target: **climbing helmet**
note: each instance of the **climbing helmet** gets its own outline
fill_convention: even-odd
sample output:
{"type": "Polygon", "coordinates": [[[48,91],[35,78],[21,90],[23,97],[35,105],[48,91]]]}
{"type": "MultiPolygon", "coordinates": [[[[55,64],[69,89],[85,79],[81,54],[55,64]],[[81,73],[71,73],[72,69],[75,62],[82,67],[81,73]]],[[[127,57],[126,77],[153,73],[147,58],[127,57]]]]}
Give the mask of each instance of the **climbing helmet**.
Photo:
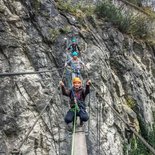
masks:
{"type": "Polygon", "coordinates": [[[72,56],[78,56],[78,54],[75,50],[73,53],[72,51],[72,56]]]}
{"type": "Polygon", "coordinates": [[[74,37],[72,40],[72,43],[75,43],[76,41],[76,39],[74,37]]]}
{"type": "Polygon", "coordinates": [[[75,77],[75,79],[74,77],[72,81],[73,83],[73,84],[77,82],[82,83],[81,79],[79,77],[75,77]]]}

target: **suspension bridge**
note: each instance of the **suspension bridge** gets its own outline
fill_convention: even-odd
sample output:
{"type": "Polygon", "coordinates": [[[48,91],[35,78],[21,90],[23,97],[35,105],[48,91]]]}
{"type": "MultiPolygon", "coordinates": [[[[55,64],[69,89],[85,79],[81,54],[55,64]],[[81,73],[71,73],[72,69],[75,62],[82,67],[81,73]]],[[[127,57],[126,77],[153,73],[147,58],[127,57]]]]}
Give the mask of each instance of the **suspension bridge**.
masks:
{"type": "MultiPolygon", "coordinates": [[[[153,147],[140,135],[137,132],[125,119],[121,117],[119,113],[114,109],[114,107],[109,104],[102,96],[102,95],[92,83],[91,85],[94,90],[93,97],[94,98],[95,96],[95,100],[94,100],[97,104],[97,108],[96,115],[97,113],[96,120],[97,123],[96,134],[97,132],[96,137],[97,146],[96,155],[101,155],[101,152],[104,152],[104,150],[101,151],[101,120],[102,122],[101,117],[102,106],[99,102],[96,97],[96,92],[98,92],[98,94],[105,103],[109,105],[109,106],[117,116],[117,118],[125,124],[140,140],[154,155],[155,153],[155,151],[153,147]]],[[[73,131],[71,135],[71,144],[70,149],[71,155],[88,155],[89,150],[88,149],[87,140],[85,139],[89,138],[90,133],[91,131],[89,130],[92,130],[90,122],[91,120],[91,114],[90,109],[91,105],[90,101],[91,96],[90,94],[88,101],[88,111],[90,118],[87,124],[87,128],[79,127],[75,124],[74,123],[73,130],[73,131]]],[[[15,155],[19,155],[22,154],[21,149],[24,144],[30,135],[30,134],[39,120],[42,119],[46,126],[49,132],[52,136],[52,132],[51,129],[46,122],[43,116],[43,115],[47,110],[47,108],[52,109],[52,105],[53,106],[50,101],[49,101],[39,113],[38,116],[33,124],[29,130],[25,135],[23,139],[19,145],[15,148],[9,151],[9,154],[15,155]]],[[[0,73],[0,78],[2,78],[8,76],[17,76],[29,74],[37,74],[45,72],[56,72],[52,70],[45,70],[47,71],[36,72],[32,72],[4,73],[0,73]]],[[[56,154],[61,155],[61,150],[60,141],[56,150],[56,154]]],[[[57,88],[53,94],[53,98],[54,97],[58,90],[57,88]]],[[[59,136],[59,140],[60,138],[60,127],[58,132],[59,136]]],[[[64,69],[65,68],[60,68],[60,70],[64,69]]],[[[62,79],[64,75],[64,71],[62,77],[62,79]]],[[[61,93],[60,91],[59,95],[61,93]]]]}

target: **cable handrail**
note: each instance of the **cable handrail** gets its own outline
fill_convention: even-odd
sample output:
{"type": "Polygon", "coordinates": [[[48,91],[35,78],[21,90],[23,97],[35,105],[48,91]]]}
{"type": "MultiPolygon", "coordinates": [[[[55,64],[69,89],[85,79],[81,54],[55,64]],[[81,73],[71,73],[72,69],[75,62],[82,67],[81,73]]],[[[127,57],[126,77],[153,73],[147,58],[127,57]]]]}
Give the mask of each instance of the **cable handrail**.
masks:
{"type": "Polygon", "coordinates": [[[57,70],[48,70],[40,71],[36,71],[30,72],[32,71],[26,72],[27,71],[23,72],[8,72],[0,73],[0,77],[13,76],[23,75],[30,74],[35,74],[42,73],[51,72],[55,72],[59,70],[66,68],[64,67],[60,67],[62,68],[58,68],[57,70]]]}

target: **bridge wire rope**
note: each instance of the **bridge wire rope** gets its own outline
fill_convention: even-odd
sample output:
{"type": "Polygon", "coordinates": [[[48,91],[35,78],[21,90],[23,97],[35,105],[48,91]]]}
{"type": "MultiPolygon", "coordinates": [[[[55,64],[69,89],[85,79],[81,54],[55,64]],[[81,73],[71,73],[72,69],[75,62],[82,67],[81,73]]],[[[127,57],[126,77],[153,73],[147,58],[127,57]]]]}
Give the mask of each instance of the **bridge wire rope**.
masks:
{"type": "MultiPolygon", "coordinates": [[[[125,123],[132,132],[138,137],[149,150],[155,155],[155,150],[142,136],[137,133],[139,132],[136,132],[134,128],[131,127],[129,123],[125,120],[124,121],[124,117],[123,119],[118,112],[105,100],[99,92],[98,93],[102,99],[107,105],[108,103],[108,105],[115,113],[120,120],[125,123]]],[[[97,91],[97,90],[93,84],[91,84],[93,88],[97,91]]]]}
{"type": "MultiPolygon", "coordinates": [[[[42,116],[45,110],[46,110],[50,103],[50,100],[44,107],[42,111],[41,111],[39,115],[33,124],[30,128],[26,135],[25,136],[23,140],[19,145],[17,148],[18,149],[14,149],[17,150],[19,152],[24,143],[27,139],[31,132],[34,128],[37,123],[42,116]]],[[[44,72],[46,71],[40,71],[36,72],[29,72],[31,74],[35,74],[44,72]]],[[[64,76],[65,67],[63,67],[59,69],[61,69],[63,68],[63,73],[61,79],[62,80],[64,76]]],[[[7,76],[18,75],[15,73],[11,74],[7,74],[7,76]]],[[[53,97],[55,95],[57,91],[56,92],[57,88],[53,94],[53,97]]],[[[23,74],[27,74],[28,72],[23,72],[23,74]]],[[[15,151],[13,150],[9,153],[13,153],[15,151]]],[[[22,74],[17,74],[20,75],[22,74]]],[[[1,73],[0,75],[1,77],[1,73]]],[[[58,87],[59,89],[59,86],[58,87]]]]}
{"type": "MultiPolygon", "coordinates": [[[[54,136],[52,132],[47,124],[44,119],[42,115],[41,118],[45,125],[47,130],[48,130],[52,138],[54,139],[54,136]]],[[[57,147],[55,143],[55,141],[52,147],[54,148],[54,153],[55,151],[56,155],[58,155],[57,152],[57,147]]]]}
{"type": "MultiPolygon", "coordinates": [[[[138,132],[132,127],[130,125],[124,118],[120,116],[120,114],[116,111],[118,110],[115,110],[113,106],[108,103],[102,96],[102,95],[98,89],[97,91],[97,89],[92,82],[91,85],[96,92],[98,92],[98,94],[101,98],[113,111],[122,122],[127,125],[127,126],[140,140],[151,152],[155,155],[155,150],[142,136],[138,134],[138,132]]],[[[89,74],[88,70],[87,66],[86,68],[87,68],[86,70],[89,74]]]]}
{"type": "MultiPolygon", "coordinates": [[[[100,126],[101,122],[101,103],[100,102],[96,100],[95,102],[97,102],[97,154],[100,155],[100,138],[101,124],[100,126]]],[[[95,94],[96,94],[96,93],[95,92],[95,94]]]]}
{"type": "MultiPolygon", "coordinates": [[[[47,123],[45,121],[42,115],[42,117],[41,117],[43,122],[44,122],[45,125],[47,129],[51,135],[51,136],[54,140],[54,136],[51,130],[52,126],[51,122],[51,118],[49,114],[50,111],[52,116],[51,105],[50,103],[49,105],[49,112],[47,114],[50,121],[49,120],[50,128],[49,127],[47,123]]],[[[57,155],[57,148],[55,142],[53,143],[55,144],[50,143],[53,145],[54,150],[56,154],[57,155]]],[[[57,126],[58,126],[58,125],[57,124],[57,126]]]]}
{"type": "MultiPolygon", "coordinates": [[[[56,145],[55,146],[56,151],[55,151],[57,155],[60,155],[60,126],[58,122],[59,119],[58,119],[57,115],[55,115],[56,120],[57,120],[56,124],[58,128],[58,149],[56,145]]],[[[57,114],[59,113],[56,112],[56,108],[55,111],[54,108],[53,103],[51,106],[49,103],[49,107],[51,107],[49,109],[52,113],[51,109],[53,109],[56,113],[57,114]]],[[[55,99],[55,103],[57,106],[57,96],[54,97],[56,97],[55,99]]],[[[59,109],[58,108],[58,110],[59,110],[59,109]]],[[[51,127],[52,127],[52,126],[51,125],[51,127]]],[[[54,136],[53,137],[54,139],[54,136]]]]}
{"type": "Polygon", "coordinates": [[[91,103],[91,98],[90,93],[89,91],[89,95],[88,108],[89,117],[88,124],[88,136],[89,138],[90,130],[90,122],[91,117],[91,113],[90,109],[91,111],[90,107],[91,103]]]}
{"type": "MultiPolygon", "coordinates": [[[[97,155],[99,155],[99,145],[98,140],[99,142],[99,135],[98,137],[99,133],[99,123],[98,125],[99,121],[99,112],[98,114],[99,108],[99,103],[97,101],[97,121],[96,119],[97,125],[97,155]]],[[[96,94],[96,93],[95,92],[95,94],[96,94]]]]}
{"type": "MultiPolygon", "coordinates": [[[[61,148],[60,143],[60,127],[59,123],[57,124],[58,128],[58,133],[59,137],[58,150],[59,153],[58,154],[60,155],[60,146],[61,148]]],[[[65,68],[64,69],[61,80],[62,80],[64,76],[65,68]]],[[[56,117],[58,121],[58,117],[56,115],[56,117]]],[[[49,106],[51,107],[50,103],[49,106]]],[[[57,150],[56,153],[57,155],[57,150]]],[[[56,101],[57,103],[57,100],[56,101]]],[[[52,106],[53,106],[53,105],[52,104],[52,106]]]]}
{"type": "MultiPolygon", "coordinates": [[[[58,154],[60,155],[60,125],[57,121],[58,131],[58,138],[59,136],[58,140],[59,138],[58,143],[58,154]]],[[[57,104],[57,97],[56,99],[56,106],[57,104]]],[[[59,120],[57,116],[56,115],[57,120],[59,120]]]]}
{"type": "MultiPolygon", "coordinates": [[[[98,136],[99,137],[98,140],[97,140],[98,142],[97,142],[98,150],[99,150],[97,153],[99,154],[101,154],[101,141],[100,141],[100,136],[103,134],[104,135],[101,130],[101,121],[99,126],[99,135],[98,136]],[[99,148],[100,147],[100,148],[99,148]]],[[[95,103],[100,104],[100,102],[97,99],[95,100],[95,103]]],[[[104,154],[106,154],[105,151],[102,149],[103,152],[104,152],[104,154]]],[[[96,97],[95,97],[96,98],[96,97]]],[[[101,110],[102,111],[102,110],[101,110]]],[[[102,113],[101,113],[102,114],[102,113]]],[[[98,115],[99,116],[99,115],[98,115]]]]}
{"type": "Polygon", "coordinates": [[[102,108],[102,103],[99,103],[99,120],[98,124],[99,136],[98,142],[99,148],[99,155],[101,154],[101,139],[100,141],[101,135],[101,131],[100,133],[101,129],[101,124],[102,112],[101,114],[102,108]]]}
{"type": "MultiPolygon", "coordinates": [[[[58,127],[58,134],[59,134],[59,143],[58,143],[58,151],[59,153],[58,154],[60,155],[60,148],[62,147],[60,146],[60,124],[57,122],[56,124],[57,124],[58,127]]],[[[58,114],[57,110],[55,109],[55,106],[53,104],[51,105],[50,103],[49,106],[50,107],[49,109],[52,115],[52,112],[51,109],[53,109],[58,114]]],[[[59,120],[57,115],[55,116],[56,117],[56,120],[59,120]]],[[[62,111],[58,108],[58,111],[62,111]]],[[[57,100],[56,100],[56,105],[57,105],[57,100]]],[[[50,134],[52,134],[52,132],[50,131],[50,134]]],[[[56,154],[58,153],[55,150],[56,154]]],[[[56,145],[55,147],[57,151],[56,145]]],[[[63,117],[63,114],[62,114],[62,117],[63,117]]],[[[49,117],[49,119],[52,119],[49,117]]],[[[51,127],[53,127],[51,126],[51,127]]],[[[47,125],[46,125],[47,126],[47,125]]],[[[49,129],[50,130],[50,129],[49,129]]],[[[53,135],[52,136],[53,136],[53,135]]]]}
{"type": "MultiPolygon", "coordinates": [[[[57,121],[58,131],[58,135],[59,139],[58,146],[58,154],[60,155],[61,151],[60,150],[61,146],[60,145],[60,125],[57,121]]],[[[65,66],[63,72],[62,76],[61,81],[63,80],[66,67],[65,66]]],[[[52,107],[53,110],[54,107],[52,103],[52,105],[50,104],[49,103],[50,109],[50,111],[52,107]]],[[[60,86],[59,88],[59,85],[56,89],[56,93],[57,92],[57,88],[58,88],[59,91],[60,86]]],[[[56,117],[58,121],[58,117],[56,115],[56,117]]],[[[61,95],[60,97],[60,102],[61,100],[61,95]]],[[[56,99],[56,104],[57,102],[57,97],[56,99]]],[[[59,107],[58,109],[60,110],[59,107]]],[[[57,150],[56,153],[57,155],[57,150]]],[[[51,112],[52,112],[53,111],[51,111],[51,112]]]]}

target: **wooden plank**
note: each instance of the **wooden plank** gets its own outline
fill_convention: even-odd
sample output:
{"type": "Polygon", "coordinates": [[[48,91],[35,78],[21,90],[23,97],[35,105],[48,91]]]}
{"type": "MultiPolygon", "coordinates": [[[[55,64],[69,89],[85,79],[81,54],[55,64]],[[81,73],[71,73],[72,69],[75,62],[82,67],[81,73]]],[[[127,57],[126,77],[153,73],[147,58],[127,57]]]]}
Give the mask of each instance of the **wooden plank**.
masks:
{"type": "Polygon", "coordinates": [[[75,134],[75,143],[74,147],[75,145],[74,151],[74,155],[88,155],[87,150],[86,140],[85,133],[82,127],[77,127],[75,134]]]}

